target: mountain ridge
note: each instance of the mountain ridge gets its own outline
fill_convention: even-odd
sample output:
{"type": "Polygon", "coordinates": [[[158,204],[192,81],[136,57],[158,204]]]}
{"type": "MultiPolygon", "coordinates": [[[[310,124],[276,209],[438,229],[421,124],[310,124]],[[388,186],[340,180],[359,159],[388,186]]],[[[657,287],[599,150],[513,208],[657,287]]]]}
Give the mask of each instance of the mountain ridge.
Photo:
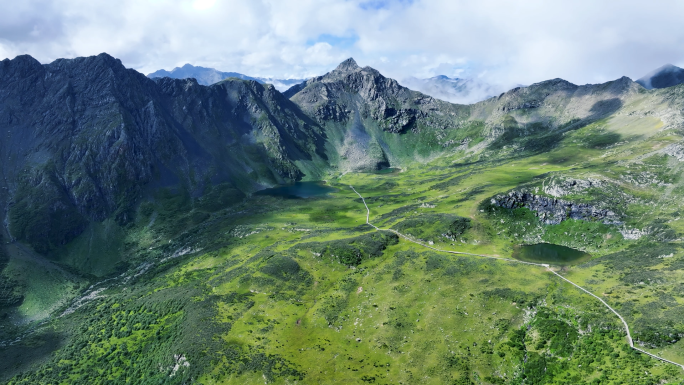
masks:
{"type": "Polygon", "coordinates": [[[409,89],[370,67],[361,67],[350,57],[329,73],[313,78],[284,94],[255,80],[224,80],[211,86],[202,86],[195,80],[150,79],[122,65],[121,61],[103,53],[89,58],[59,59],[45,66],[26,55],[1,62],[0,77],[4,83],[3,116],[11,140],[5,142],[4,153],[14,160],[27,159],[27,164],[6,162],[3,170],[12,182],[7,187],[21,198],[10,204],[9,226],[18,239],[31,239],[43,252],[63,244],[80,232],[87,222],[115,215],[120,223],[127,223],[143,186],[157,179],[183,183],[198,195],[206,183],[196,180],[207,177],[219,183],[228,182],[247,195],[261,186],[314,177],[331,169],[346,171],[370,170],[410,162],[417,157],[431,157],[485,137],[477,152],[499,137],[527,135],[525,127],[534,124],[546,126],[549,134],[558,127],[578,126],[607,116],[622,108],[627,98],[638,92],[636,84],[626,77],[600,85],[577,86],[560,78],[517,88],[473,105],[455,105],[409,89]],[[56,235],[28,231],[61,216],[69,218],[56,235]],[[220,146],[239,144],[266,154],[264,158],[239,151],[230,155],[223,154],[220,146]],[[39,121],[36,114],[19,117],[25,111],[45,111],[39,121]],[[28,88],[44,89],[47,94],[39,97],[28,88]],[[39,141],[25,135],[32,129],[39,141]]]}

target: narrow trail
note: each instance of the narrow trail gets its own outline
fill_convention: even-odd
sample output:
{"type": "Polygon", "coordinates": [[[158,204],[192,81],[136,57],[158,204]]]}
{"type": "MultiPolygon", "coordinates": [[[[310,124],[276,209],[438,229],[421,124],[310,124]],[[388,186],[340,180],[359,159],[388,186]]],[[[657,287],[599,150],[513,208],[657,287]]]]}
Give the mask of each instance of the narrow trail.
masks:
{"type": "Polygon", "coordinates": [[[684,365],[671,361],[648,352],[639,348],[635,347],[633,342],[628,324],[622,316],[602,299],[594,294],[564,277],[551,269],[550,265],[527,262],[514,259],[499,257],[488,255],[471,253],[446,250],[427,245],[397,231],[392,229],[382,229],[370,223],[370,210],[364,198],[352,185],[348,186],[360,197],[367,211],[366,223],[379,231],[390,231],[405,239],[410,242],[435,251],[453,254],[474,256],[479,257],[494,259],[523,264],[543,267],[555,275],[598,300],[604,305],[620,319],[624,326],[626,331],[629,344],[631,348],[658,360],[678,366],[684,370],[684,365]]]}

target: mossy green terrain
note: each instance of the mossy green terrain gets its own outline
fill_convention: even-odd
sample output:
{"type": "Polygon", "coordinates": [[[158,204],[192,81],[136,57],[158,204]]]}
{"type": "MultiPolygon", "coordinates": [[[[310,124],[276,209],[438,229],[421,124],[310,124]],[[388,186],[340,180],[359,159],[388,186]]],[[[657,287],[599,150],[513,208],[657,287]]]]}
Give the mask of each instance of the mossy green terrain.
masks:
{"type": "MultiPolygon", "coordinates": [[[[587,251],[594,257],[586,264],[564,268],[558,272],[606,300],[626,318],[637,345],[676,362],[684,362],[684,285],[684,254],[679,239],[682,228],[680,162],[656,151],[682,138],[675,132],[657,132],[646,138],[611,128],[621,139],[605,138],[603,122],[565,133],[551,150],[507,158],[496,145],[475,155],[461,151],[423,163],[405,164],[400,174],[330,174],[326,180],[337,191],[321,197],[290,199],[257,195],[247,197],[228,188],[209,191],[213,199],[193,198],[183,191],[163,191],[139,206],[135,222],[120,230],[120,271],[107,280],[91,278],[92,287],[83,287],[75,302],[61,304],[49,324],[33,325],[20,341],[2,348],[4,381],[10,384],[57,383],[203,383],[208,384],[285,383],[624,384],[681,384],[684,371],[630,349],[621,322],[599,302],[539,267],[473,256],[439,253],[366,225],[366,209],[350,185],[363,195],[369,207],[371,223],[385,229],[394,229],[442,249],[510,258],[515,245],[545,241],[587,251]],[[545,224],[528,208],[507,209],[490,204],[495,195],[522,188],[548,196],[548,186],[567,179],[602,181],[583,189],[569,189],[561,199],[612,208],[624,220],[617,225],[589,219],[567,219],[558,224],[545,224]],[[39,353],[29,352],[33,345],[43,347],[39,353]]],[[[85,255],[86,241],[78,237],[68,255],[85,255]]],[[[95,227],[83,233],[104,249],[95,227]]],[[[26,298],[19,309],[30,312],[32,298],[26,298]]],[[[92,248],[90,256],[110,251],[92,248]]]]}

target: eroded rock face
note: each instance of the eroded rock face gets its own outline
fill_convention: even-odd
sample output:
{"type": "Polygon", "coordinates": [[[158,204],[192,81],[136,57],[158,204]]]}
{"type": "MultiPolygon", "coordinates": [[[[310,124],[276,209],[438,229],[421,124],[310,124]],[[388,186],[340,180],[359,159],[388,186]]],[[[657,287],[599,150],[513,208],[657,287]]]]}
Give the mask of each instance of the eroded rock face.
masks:
{"type": "Polygon", "coordinates": [[[570,194],[579,193],[592,188],[596,188],[605,186],[605,182],[597,179],[588,179],[584,180],[580,179],[566,179],[561,181],[554,180],[544,187],[544,193],[557,198],[570,194]]]}
{"type": "MultiPolygon", "coordinates": [[[[330,141],[327,148],[335,166],[343,172],[376,170],[397,162],[397,156],[402,157],[413,151],[419,141],[414,138],[402,142],[408,133],[435,137],[440,140],[464,125],[468,115],[469,107],[442,101],[404,87],[395,80],[384,76],[371,67],[361,67],[352,59],[348,59],[332,71],[322,76],[315,77],[287,91],[285,95],[315,121],[323,127],[330,141]]],[[[440,151],[454,143],[434,147],[440,151]]]]}
{"type": "Polygon", "coordinates": [[[537,217],[545,224],[550,225],[560,224],[563,221],[569,219],[595,221],[600,221],[605,224],[621,224],[619,216],[611,210],[597,208],[591,205],[583,203],[575,203],[555,198],[532,194],[528,192],[513,191],[505,195],[500,195],[492,198],[491,203],[500,207],[510,209],[514,209],[524,207],[534,212],[537,217]]]}
{"type": "Polygon", "coordinates": [[[663,150],[664,153],[675,158],[680,162],[684,161],[684,145],[681,143],[677,143],[666,146],[663,150]]]}

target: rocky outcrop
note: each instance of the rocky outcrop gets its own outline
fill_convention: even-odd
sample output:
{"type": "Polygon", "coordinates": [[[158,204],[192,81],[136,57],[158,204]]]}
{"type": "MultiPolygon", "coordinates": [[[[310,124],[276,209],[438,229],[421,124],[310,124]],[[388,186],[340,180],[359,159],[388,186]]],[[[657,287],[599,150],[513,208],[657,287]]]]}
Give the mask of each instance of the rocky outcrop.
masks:
{"type": "Polygon", "coordinates": [[[649,234],[649,232],[645,230],[635,229],[625,228],[623,228],[619,230],[624,239],[631,240],[637,240],[644,236],[649,234]]]}
{"type": "Polygon", "coordinates": [[[561,180],[553,180],[549,182],[549,184],[544,186],[544,193],[552,196],[558,198],[566,195],[580,193],[592,188],[599,188],[605,186],[606,184],[603,180],[593,179],[588,179],[584,180],[578,179],[563,179],[561,180]]]}
{"type": "Polygon", "coordinates": [[[409,108],[405,108],[397,110],[393,108],[382,108],[384,109],[375,111],[375,116],[381,122],[380,126],[386,131],[394,133],[401,133],[412,127],[416,122],[417,118],[423,117],[424,113],[419,110],[409,108]]]}
{"type": "Polygon", "coordinates": [[[673,157],[679,161],[681,162],[684,161],[684,145],[681,143],[674,143],[663,148],[663,152],[668,155],[673,157]]]}
{"type": "Polygon", "coordinates": [[[575,203],[567,201],[534,194],[527,192],[513,191],[505,195],[500,195],[491,199],[491,204],[508,209],[514,209],[524,207],[535,213],[535,214],[544,224],[551,225],[559,224],[563,221],[569,219],[593,221],[599,221],[605,224],[621,224],[619,216],[611,210],[598,208],[589,204],[581,203],[575,203]]]}

